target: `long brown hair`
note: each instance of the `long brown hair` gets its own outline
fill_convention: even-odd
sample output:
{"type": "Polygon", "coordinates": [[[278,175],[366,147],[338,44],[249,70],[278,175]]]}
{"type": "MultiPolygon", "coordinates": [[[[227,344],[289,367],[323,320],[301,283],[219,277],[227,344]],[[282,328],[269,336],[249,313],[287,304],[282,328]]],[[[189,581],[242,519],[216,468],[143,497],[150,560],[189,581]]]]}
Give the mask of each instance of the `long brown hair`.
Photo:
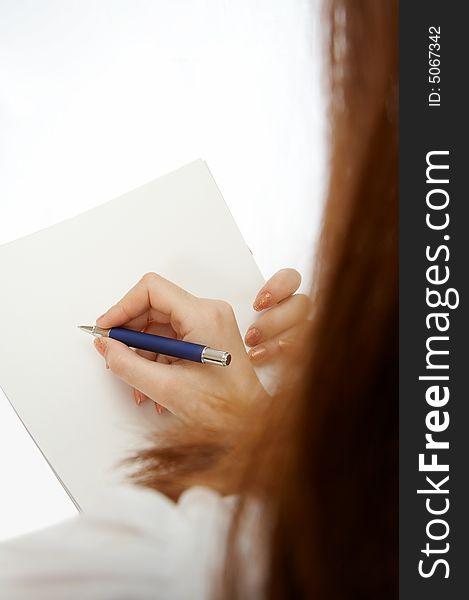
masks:
{"type": "Polygon", "coordinates": [[[138,457],[144,464],[136,480],[176,498],[184,489],[196,483],[210,485],[223,492],[239,492],[241,500],[230,542],[224,596],[242,597],[241,561],[236,551],[236,541],[247,498],[258,498],[264,508],[264,525],[268,541],[265,551],[270,563],[266,577],[265,597],[274,599],[303,597],[332,600],[350,598],[381,600],[397,596],[397,328],[398,310],[397,273],[397,202],[398,154],[397,121],[398,9],[396,0],[330,0],[326,5],[329,23],[331,100],[331,138],[330,181],[313,291],[315,313],[310,335],[295,360],[301,367],[301,380],[294,382],[288,377],[268,408],[256,408],[256,415],[242,415],[223,431],[190,425],[170,432],[138,457]]]}

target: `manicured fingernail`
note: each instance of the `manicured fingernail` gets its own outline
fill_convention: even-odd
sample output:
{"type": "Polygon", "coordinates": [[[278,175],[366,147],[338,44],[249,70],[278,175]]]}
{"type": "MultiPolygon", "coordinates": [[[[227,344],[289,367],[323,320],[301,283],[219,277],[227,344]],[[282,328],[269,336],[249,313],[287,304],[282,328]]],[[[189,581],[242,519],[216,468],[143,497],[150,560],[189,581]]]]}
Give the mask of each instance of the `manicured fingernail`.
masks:
{"type": "Polygon", "coordinates": [[[248,330],[245,336],[245,341],[247,345],[251,346],[255,345],[260,342],[261,337],[261,333],[260,332],[257,328],[253,327],[248,330]]]}
{"type": "Polygon", "coordinates": [[[260,311],[270,307],[273,302],[273,297],[271,293],[267,291],[262,291],[256,298],[254,302],[253,307],[256,311],[260,311]]]}
{"type": "Polygon", "coordinates": [[[162,414],[163,410],[164,410],[162,406],[157,403],[155,403],[155,408],[158,413],[158,414],[162,414]]]}
{"type": "Polygon", "coordinates": [[[140,391],[138,390],[134,390],[134,398],[137,405],[140,405],[142,401],[142,395],[140,391]]]}
{"type": "Polygon", "coordinates": [[[96,338],[94,341],[95,348],[96,348],[99,353],[103,356],[105,355],[106,345],[105,340],[104,342],[103,338],[96,338]]]}
{"type": "Polygon", "coordinates": [[[249,351],[249,355],[252,361],[255,362],[262,360],[265,356],[267,351],[266,348],[261,346],[262,347],[257,347],[252,349],[249,351]]]}

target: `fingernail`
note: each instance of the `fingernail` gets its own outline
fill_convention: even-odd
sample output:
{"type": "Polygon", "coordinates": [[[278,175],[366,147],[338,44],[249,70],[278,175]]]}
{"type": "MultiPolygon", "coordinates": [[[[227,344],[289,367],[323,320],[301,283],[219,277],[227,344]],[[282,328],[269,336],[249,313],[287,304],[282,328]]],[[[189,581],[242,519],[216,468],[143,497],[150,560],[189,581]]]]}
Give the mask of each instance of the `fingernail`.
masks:
{"type": "Polygon", "coordinates": [[[254,302],[253,307],[256,311],[260,311],[270,307],[273,301],[273,297],[271,293],[267,291],[262,291],[256,298],[254,302]]]}
{"type": "Polygon", "coordinates": [[[260,332],[257,328],[253,327],[248,330],[245,336],[245,341],[247,345],[251,346],[255,345],[260,342],[261,337],[261,333],[260,332]]]}
{"type": "Polygon", "coordinates": [[[142,396],[140,391],[138,390],[134,390],[134,398],[137,405],[140,405],[142,401],[142,396]]]}
{"type": "Polygon", "coordinates": [[[256,362],[262,360],[265,356],[267,351],[265,347],[259,347],[251,349],[248,353],[252,361],[256,362]]]}
{"type": "Polygon", "coordinates": [[[292,347],[294,344],[295,343],[291,340],[287,339],[280,339],[278,342],[279,346],[283,349],[287,349],[292,347]]]}
{"type": "Polygon", "coordinates": [[[155,403],[155,408],[158,413],[158,414],[162,414],[163,410],[163,407],[157,403],[155,403]]]}
{"type": "Polygon", "coordinates": [[[94,341],[94,343],[95,347],[99,353],[103,356],[105,355],[106,345],[106,344],[103,338],[96,338],[94,341]]]}

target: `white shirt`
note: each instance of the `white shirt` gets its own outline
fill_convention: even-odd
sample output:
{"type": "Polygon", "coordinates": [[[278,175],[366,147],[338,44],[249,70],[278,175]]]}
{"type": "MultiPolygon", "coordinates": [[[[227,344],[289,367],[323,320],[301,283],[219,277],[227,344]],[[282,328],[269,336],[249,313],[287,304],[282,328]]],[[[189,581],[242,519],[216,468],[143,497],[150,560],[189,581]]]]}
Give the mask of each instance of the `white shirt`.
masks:
{"type": "Polygon", "coordinates": [[[133,486],[123,486],[115,490],[96,513],[80,516],[48,529],[0,544],[0,600],[7,600],[109,600],[171,599],[194,600],[211,598],[224,561],[227,536],[231,519],[236,503],[236,497],[222,497],[208,488],[194,487],[184,493],[176,504],[158,492],[133,486]]]}

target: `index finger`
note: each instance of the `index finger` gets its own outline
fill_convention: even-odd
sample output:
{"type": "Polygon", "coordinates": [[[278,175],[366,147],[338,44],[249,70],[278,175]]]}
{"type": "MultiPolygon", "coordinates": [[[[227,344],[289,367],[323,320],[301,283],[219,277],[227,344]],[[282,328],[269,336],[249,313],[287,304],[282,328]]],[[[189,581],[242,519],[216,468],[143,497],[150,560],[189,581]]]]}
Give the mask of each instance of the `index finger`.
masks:
{"type": "Polygon", "coordinates": [[[156,320],[160,322],[170,322],[181,314],[192,296],[186,291],[156,273],[147,273],[140,280],[129,292],[96,321],[97,325],[103,328],[108,328],[120,326],[124,324],[133,325],[133,328],[140,329],[149,320],[156,320]]]}

